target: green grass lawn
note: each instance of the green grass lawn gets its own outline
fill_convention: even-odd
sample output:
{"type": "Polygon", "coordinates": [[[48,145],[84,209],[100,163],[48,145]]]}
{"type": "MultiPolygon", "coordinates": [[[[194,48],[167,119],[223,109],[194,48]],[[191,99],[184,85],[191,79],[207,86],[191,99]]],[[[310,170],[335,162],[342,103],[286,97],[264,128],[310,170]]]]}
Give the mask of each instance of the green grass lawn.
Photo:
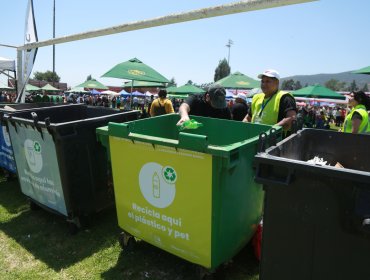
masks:
{"type": "MultiPolygon", "coordinates": [[[[21,192],[17,181],[7,182],[0,179],[0,279],[49,279],[169,279],[173,280],[190,279],[197,279],[196,266],[150,245],[144,242],[139,242],[132,252],[122,250],[118,242],[118,237],[120,230],[117,225],[116,213],[114,208],[101,212],[94,217],[91,227],[87,230],[81,230],[77,235],[70,235],[67,224],[64,218],[42,210],[30,210],[26,198],[21,192]]],[[[247,245],[233,260],[229,265],[220,267],[216,274],[216,279],[231,279],[235,280],[258,279],[259,264],[254,258],[251,247],[247,245]]]]}

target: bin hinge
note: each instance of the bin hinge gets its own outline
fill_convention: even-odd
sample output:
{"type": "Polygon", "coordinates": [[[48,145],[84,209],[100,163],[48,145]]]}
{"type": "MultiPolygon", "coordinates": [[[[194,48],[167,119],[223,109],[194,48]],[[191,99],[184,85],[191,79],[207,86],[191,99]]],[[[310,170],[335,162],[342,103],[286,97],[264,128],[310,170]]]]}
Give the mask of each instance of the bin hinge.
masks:
{"type": "Polygon", "coordinates": [[[266,148],[267,136],[268,135],[264,132],[260,134],[259,137],[257,149],[257,153],[265,152],[266,148]]]}
{"type": "Polygon", "coordinates": [[[277,130],[275,128],[271,128],[271,129],[269,133],[269,147],[274,146],[276,146],[277,142],[277,130]]]}

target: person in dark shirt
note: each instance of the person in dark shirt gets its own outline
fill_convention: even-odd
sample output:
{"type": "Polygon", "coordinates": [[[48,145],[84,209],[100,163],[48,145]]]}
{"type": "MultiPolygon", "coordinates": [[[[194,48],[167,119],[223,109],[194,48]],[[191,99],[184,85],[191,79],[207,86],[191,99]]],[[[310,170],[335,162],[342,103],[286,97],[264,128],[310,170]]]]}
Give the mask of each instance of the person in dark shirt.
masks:
{"type": "Polygon", "coordinates": [[[179,109],[180,120],[177,124],[178,126],[182,125],[185,121],[189,120],[189,114],[199,116],[216,118],[225,119],[231,119],[231,114],[229,109],[227,106],[225,96],[226,98],[226,92],[224,88],[218,85],[213,85],[215,86],[211,86],[205,94],[200,94],[190,95],[181,105],[179,109]]]}
{"type": "Polygon", "coordinates": [[[246,103],[246,95],[242,93],[238,93],[234,103],[231,108],[231,112],[232,118],[233,120],[242,121],[248,112],[248,106],[246,103]]]}
{"type": "Polygon", "coordinates": [[[44,92],[43,90],[43,95],[41,99],[42,102],[50,102],[50,98],[45,90],[44,92]]]}

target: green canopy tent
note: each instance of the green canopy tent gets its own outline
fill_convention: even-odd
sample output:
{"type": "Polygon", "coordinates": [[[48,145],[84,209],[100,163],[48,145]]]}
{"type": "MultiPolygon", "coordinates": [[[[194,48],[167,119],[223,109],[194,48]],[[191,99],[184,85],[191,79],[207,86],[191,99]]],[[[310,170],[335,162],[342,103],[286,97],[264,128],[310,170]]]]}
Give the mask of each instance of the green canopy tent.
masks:
{"type": "Polygon", "coordinates": [[[310,86],[297,90],[293,92],[292,93],[294,97],[300,97],[318,99],[328,99],[343,100],[347,99],[342,95],[330,89],[320,85],[313,85],[315,86],[310,86]]]}
{"type": "Polygon", "coordinates": [[[249,77],[239,72],[236,72],[215,82],[215,84],[221,85],[225,88],[234,89],[248,89],[259,88],[260,86],[260,82],[249,77]]]}
{"type": "Polygon", "coordinates": [[[60,89],[54,87],[49,84],[47,84],[41,88],[41,90],[48,91],[60,91],[60,89]]]}
{"type": "Polygon", "coordinates": [[[138,58],[134,58],[124,62],[118,64],[108,71],[101,77],[109,77],[114,78],[125,79],[133,81],[147,81],[152,82],[169,83],[170,81],[163,76],[152,68],[142,62],[138,58]]]}
{"type": "Polygon", "coordinates": [[[168,94],[167,97],[172,98],[182,99],[186,99],[188,96],[188,94],[168,94]]]}
{"type": "MultiPolygon", "coordinates": [[[[136,57],[125,62],[118,64],[111,69],[109,71],[102,75],[102,77],[106,77],[124,79],[131,80],[131,82],[138,81],[156,82],[163,83],[169,83],[170,81],[155,70],[138,59],[136,57]]],[[[133,90],[133,84],[132,82],[131,94],[133,90]]],[[[132,95],[130,99],[132,103],[132,95]]]]}
{"type": "Polygon", "coordinates": [[[171,92],[172,92],[178,87],[174,86],[169,86],[171,87],[167,87],[166,90],[168,93],[171,92]]]}
{"type": "Polygon", "coordinates": [[[363,68],[362,68],[358,70],[352,72],[352,73],[359,74],[366,74],[370,75],[370,66],[367,67],[363,68]]]}
{"type": "Polygon", "coordinates": [[[78,87],[82,88],[95,89],[108,90],[109,88],[101,83],[95,79],[90,79],[92,80],[88,80],[83,83],[76,86],[76,88],[78,87]]]}
{"type": "Polygon", "coordinates": [[[128,81],[130,82],[125,82],[123,87],[126,88],[162,88],[166,87],[164,83],[157,82],[141,81],[128,81]]]}
{"type": "Polygon", "coordinates": [[[185,84],[185,85],[178,87],[170,87],[166,89],[169,94],[174,95],[179,95],[194,94],[198,94],[205,93],[205,90],[190,84],[185,84]]]}
{"type": "Polygon", "coordinates": [[[29,92],[36,91],[40,91],[41,89],[42,88],[29,84],[27,84],[25,88],[26,91],[29,92]]]}

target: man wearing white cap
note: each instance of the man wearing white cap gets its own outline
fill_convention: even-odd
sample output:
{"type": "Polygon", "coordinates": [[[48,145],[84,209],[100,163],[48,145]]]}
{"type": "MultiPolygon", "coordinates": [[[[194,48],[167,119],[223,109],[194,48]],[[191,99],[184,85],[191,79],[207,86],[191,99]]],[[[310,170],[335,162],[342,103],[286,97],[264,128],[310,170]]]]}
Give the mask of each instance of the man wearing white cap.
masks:
{"type": "Polygon", "coordinates": [[[276,70],[270,69],[257,76],[261,79],[261,85],[262,93],[254,95],[250,109],[243,121],[248,122],[258,123],[272,125],[276,124],[283,127],[284,131],[288,132],[291,126],[292,122],[296,117],[297,110],[295,100],[293,96],[290,93],[279,90],[279,85],[280,75],[276,70]]]}
{"type": "Polygon", "coordinates": [[[248,112],[248,106],[246,103],[246,95],[242,93],[238,93],[235,99],[235,103],[233,104],[231,108],[231,112],[232,118],[233,120],[242,121],[248,112]]]}

